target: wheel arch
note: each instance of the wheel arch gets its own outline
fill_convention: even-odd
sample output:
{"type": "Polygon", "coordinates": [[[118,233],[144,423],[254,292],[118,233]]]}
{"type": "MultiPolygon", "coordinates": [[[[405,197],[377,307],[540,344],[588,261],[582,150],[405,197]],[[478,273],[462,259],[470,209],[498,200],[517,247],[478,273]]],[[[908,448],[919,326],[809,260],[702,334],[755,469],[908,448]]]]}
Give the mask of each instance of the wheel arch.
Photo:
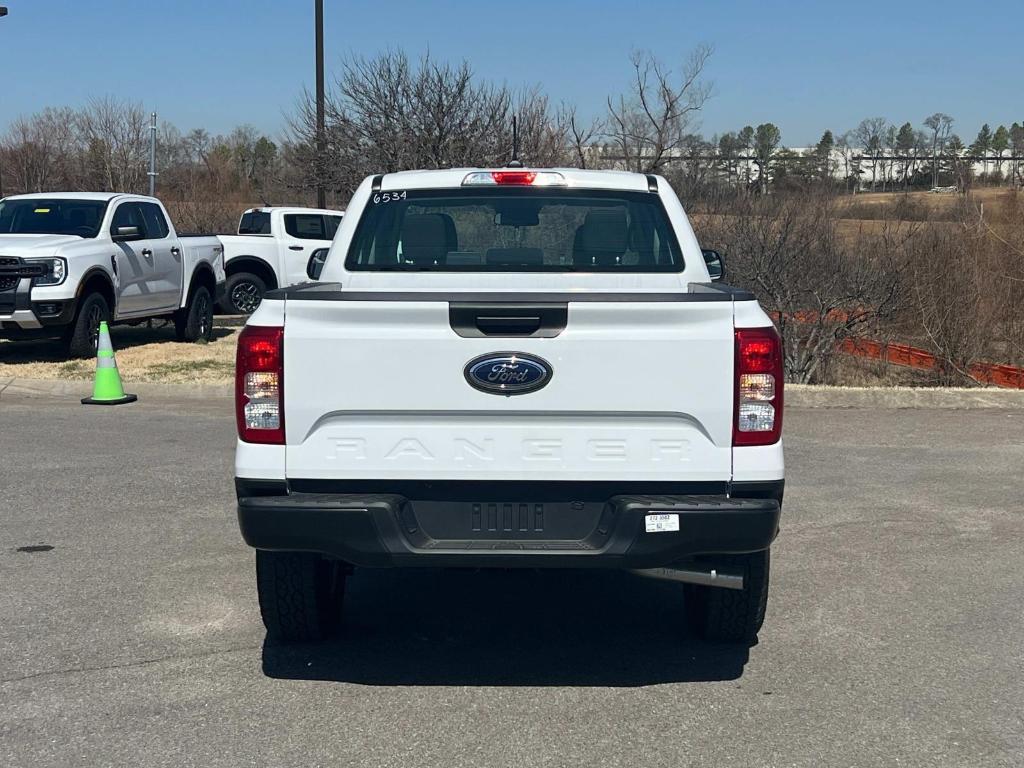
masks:
{"type": "Polygon", "coordinates": [[[100,267],[93,267],[85,273],[80,281],[76,293],[76,298],[79,302],[92,292],[101,293],[107,302],[112,317],[116,315],[116,294],[113,283],[108,273],[100,267]]]}
{"type": "Polygon", "coordinates": [[[203,286],[207,288],[211,296],[211,300],[215,299],[216,291],[216,278],[212,268],[208,263],[200,263],[193,272],[187,292],[183,295],[182,300],[181,307],[186,307],[195,289],[199,286],[203,286]]]}
{"type": "Polygon", "coordinates": [[[248,272],[262,279],[268,291],[279,287],[276,273],[272,266],[263,259],[255,256],[245,255],[234,257],[226,263],[225,272],[227,278],[242,272],[248,272]]]}

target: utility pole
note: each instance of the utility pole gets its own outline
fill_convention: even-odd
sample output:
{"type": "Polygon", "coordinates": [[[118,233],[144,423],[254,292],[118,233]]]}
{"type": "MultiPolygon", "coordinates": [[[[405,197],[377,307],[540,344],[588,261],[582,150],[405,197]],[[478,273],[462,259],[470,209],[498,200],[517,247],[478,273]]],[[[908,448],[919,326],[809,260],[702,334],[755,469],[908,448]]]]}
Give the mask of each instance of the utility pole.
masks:
{"type": "Polygon", "coordinates": [[[156,147],[157,125],[157,115],[155,111],[151,114],[150,137],[150,152],[148,178],[149,176],[149,196],[155,196],[155,188],[156,178],[158,174],[156,170],[156,147]]]}
{"type": "Polygon", "coordinates": [[[324,184],[325,155],[326,151],[324,85],[323,0],[315,0],[316,98],[316,177],[317,207],[326,208],[326,196],[324,184]]]}

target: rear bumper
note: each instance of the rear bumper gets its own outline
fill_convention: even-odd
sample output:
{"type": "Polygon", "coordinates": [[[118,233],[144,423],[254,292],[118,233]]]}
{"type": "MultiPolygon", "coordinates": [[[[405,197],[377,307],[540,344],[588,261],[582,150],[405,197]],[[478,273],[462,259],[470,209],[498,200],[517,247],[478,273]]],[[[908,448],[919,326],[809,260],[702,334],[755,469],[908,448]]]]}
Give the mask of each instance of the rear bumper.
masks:
{"type": "MultiPolygon", "coordinates": [[[[615,494],[600,500],[570,500],[571,492],[558,499],[533,495],[523,502],[471,502],[454,495],[450,499],[413,499],[394,493],[287,493],[283,495],[239,495],[238,518],[244,540],[256,549],[317,552],[365,567],[412,566],[466,567],[570,567],[657,568],[679,563],[698,556],[759,551],[769,547],[779,529],[781,481],[776,491],[757,492],[761,498],[740,498],[724,495],[659,495],[615,494]],[[649,514],[678,515],[678,531],[647,532],[646,519],[649,514]]],[[[248,490],[239,482],[240,493],[248,490]]]]}

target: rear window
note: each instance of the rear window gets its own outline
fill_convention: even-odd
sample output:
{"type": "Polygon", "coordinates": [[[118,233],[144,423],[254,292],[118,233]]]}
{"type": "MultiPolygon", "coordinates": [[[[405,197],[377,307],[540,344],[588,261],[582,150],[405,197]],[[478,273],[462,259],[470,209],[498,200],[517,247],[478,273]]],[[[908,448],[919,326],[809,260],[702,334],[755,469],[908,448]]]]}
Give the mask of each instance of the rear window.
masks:
{"type": "Polygon", "coordinates": [[[247,211],[242,216],[239,224],[238,231],[238,235],[271,235],[271,217],[268,212],[258,211],[247,211]]]}
{"type": "Polygon", "coordinates": [[[317,214],[290,214],[284,216],[284,223],[287,234],[298,239],[308,239],[327,240],[332,238],[327,235],[323,215],[317,214]]]}
{"type": "Polygon", "coordinates": [[[348,254],[345,267],[350,270],[506,271],[677,272],[684,268],[681,252],[659,197],[650,193],[588,190],[488,189],[458,189],[403,191],[367,203],[348,254]]]}

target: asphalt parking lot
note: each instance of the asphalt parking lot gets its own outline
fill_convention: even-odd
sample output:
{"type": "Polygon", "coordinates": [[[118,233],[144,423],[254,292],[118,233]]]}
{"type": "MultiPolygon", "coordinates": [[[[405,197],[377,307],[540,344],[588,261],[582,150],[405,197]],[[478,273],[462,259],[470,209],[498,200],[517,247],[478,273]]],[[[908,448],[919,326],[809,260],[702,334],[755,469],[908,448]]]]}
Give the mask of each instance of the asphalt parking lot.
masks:
{"type": "Polygon", "coordinates": [[[1018,766],[1024,763],[1024,470],[1024,411],[812,409],[789,411],[786,429],[788,474],[782,534],[773,551],[773,585],[766,624],[755,647],[739,650],[704,645],[683,629],[680,587],[618,573],[454,572],[360,572],[350,581],[344,635],[336,643],[286,650],[266,646],[256,606],[252,554],[241,542],[234,519],[231,465],[234,431],[229,401],[147,401],[120,408],[85,408],[72,399],[3,399],[0,407],[0,766],[474,766],[1018,766]]]}

